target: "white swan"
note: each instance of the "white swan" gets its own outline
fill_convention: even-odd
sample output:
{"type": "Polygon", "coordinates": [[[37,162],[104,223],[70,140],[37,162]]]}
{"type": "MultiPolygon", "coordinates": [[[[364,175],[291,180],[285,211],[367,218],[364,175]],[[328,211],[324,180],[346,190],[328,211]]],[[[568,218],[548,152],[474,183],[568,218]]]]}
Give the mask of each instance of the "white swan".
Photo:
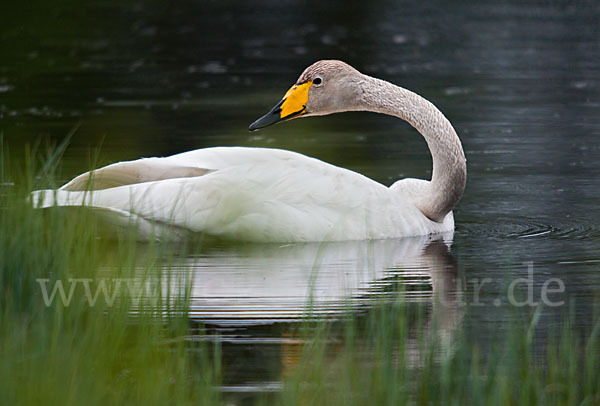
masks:
{"type": "Polygon", "coordinates": [[[360,174],[291,151],[262,148],[230,147],[206,148],[163,158],[147,158],[134,161],[116,163],[78,176],[56,191],[35,191],[33,197],[36,207],[86,205],[101,209],[123,219],[134,218],[144,223],[166,225],[230,239],[279,242],[376,239],[423,235],[454,230],[453,210],[463,193],[466,181],[466,162],[460,141],[451,124],[433,104],[414,93],[385,81],[364,75],[342,61],[324,60],[309,66],[280,102],[268,113],[250,126],[250,130],[255,130],[283,120],[348,111],[370,111],[395,116],[407,121],[423,135],[430,149],[433,161],[432,180],[402,179],[387,187],[360,174]]]}

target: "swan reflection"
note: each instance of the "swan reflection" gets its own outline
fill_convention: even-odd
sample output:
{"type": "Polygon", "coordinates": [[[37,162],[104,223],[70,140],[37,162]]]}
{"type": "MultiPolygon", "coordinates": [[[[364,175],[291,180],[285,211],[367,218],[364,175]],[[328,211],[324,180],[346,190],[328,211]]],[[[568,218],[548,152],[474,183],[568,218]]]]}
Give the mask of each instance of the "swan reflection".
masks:
{"type": "MultiPolygon", "coordinates": [[[[452,233],[425,237],[381,240],[285,244],[250,244],[213,248],[203,254],[179,258],[168,265],[168,278],[187,281],[190,300],[189,317],[194,320],[218,325],[247,325],[299,320],[307,316],[336,316],[350,310],[365,308],[377,299],[400,294],[408,301],[432,301],[435,296],[444,312],[455,312],[456,302],[456,264],[449,251],[452,233]],[[393,287],[399,288],[401,293],[389,291],[393,287]]],[[[171,286],[180,291],[181,284],[170,282],[171,286]]]]}

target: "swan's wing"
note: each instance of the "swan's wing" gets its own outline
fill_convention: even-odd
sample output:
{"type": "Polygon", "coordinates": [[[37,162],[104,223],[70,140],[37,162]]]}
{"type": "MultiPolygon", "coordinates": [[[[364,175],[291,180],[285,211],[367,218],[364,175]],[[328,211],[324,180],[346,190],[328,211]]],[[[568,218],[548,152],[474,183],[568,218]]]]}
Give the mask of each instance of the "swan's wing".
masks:
{"type": "Polygon", "coordinates": [[[76,177],[62,187],[61,190],[72,191],[99,190],[122,186],[168,179],[193,177],[205,175],[210,169],[193,166],[185,166],[170,162],[160,158],[147,158],[134,161],[122,162],[112,164],[102,168],[84,173],[76,177]]]}
{"type": "Polygon", "coordinates": [[[145,158],[132,161],[120,162],[81,174],[64,185],[59,189],[70,191],[101,190],[115,187],[162,180],[202,176],[212,171],[226,169],[231,167],[275,160],[287,160],[310,159],[299,154],[284,150],[260,148],[236,147],[215,147],[190,151],[163,158],[145,158]]]}
{"type": "Polygon", "coordinates": [[[386,203],[386,187],[356,173],[296,154],[283,154],[283,159],[265,151],[251,151],[255,156],[251,164],[239,165],[212,171],[198,177],[185,177],[133,184],[86,192],[65,190],[36,192],[33,197],[36,207],[85,205],[134,213],[143,218],[228,238],[269,241],[287,241],[348,239],[348,233],[365,236],[365,225],[351,219],[364,218],[365,211],[378,212],[368,201],[377,201],[381,206],[386,203]]]}

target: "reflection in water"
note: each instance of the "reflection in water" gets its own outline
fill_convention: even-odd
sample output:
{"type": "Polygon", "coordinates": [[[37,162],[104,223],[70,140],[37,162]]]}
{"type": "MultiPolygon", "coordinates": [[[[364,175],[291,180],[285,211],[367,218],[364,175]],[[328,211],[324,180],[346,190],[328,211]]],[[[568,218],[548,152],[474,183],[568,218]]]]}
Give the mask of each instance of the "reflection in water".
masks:
{"type": "MultiPolygon", "coordinates": [[[[171,260],[164,270],[173,292],[183,292],[181,281],[191,281],[190,319],[211,327],[186,338],[191,341],[217,340],[222,347],[223,385],[220,390],[229,394],[262,393],[280,390],[282,378],[295,372],[307,343],[287,323],[316,318],[339,319],[351,312],[366,311],[375,304],[392,303],[401,300],[407,303],[428,304],[432,311],[426,315],[424,329],[446,339],[451,337],[461,322],[464,309],[459,300],[461,285],[457,280],[457,263],[449,251],[453,234],[424,237],[384,240],[289,244],[285,245],[267,244],[238,245],[214,248],[200,255],[184,256],[171,260]]],[[[414,336],[405,345],[412,359],[418,359],[418,345],[414,336]]]]}
{"type": "Polygon", "coordinates": [[[298,320],[308,316],[335,316],[350,310],[358,310],[367,306],[374,300],[390,295],[389,287],[400,280],[400,290],[408,301],[430,301],[439,292],[439,303],[445,308],[454,303],[456,267],[448,250],[453,235],[447,234],[427,237],[364,241],[289,244],[285,245],[267,244],[256,244],[233,247],[213,254],[180,258],[169,265],[170,275],[178,280],[186,280],[180,276],[190,272],[192,281],[190,318],[210,324],[229,325],[246,325],[298,320]]]}

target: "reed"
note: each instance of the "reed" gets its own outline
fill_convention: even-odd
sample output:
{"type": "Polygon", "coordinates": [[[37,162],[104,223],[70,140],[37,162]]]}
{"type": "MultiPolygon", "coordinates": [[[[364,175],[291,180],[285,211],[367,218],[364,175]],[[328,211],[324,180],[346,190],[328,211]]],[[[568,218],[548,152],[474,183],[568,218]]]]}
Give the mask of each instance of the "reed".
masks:
{"type": "MultiPolygon", "coordinates": [[[[140,260],[140,247],[131,236],[121,235],[116,242],[98,238],[100,225],[95,216],[85,210],[34,210],[27,199],[29,191],[40,185],[56,185],[54,177],[62,148],[56,148],[53,153],[38,160],[35,152],[27,153],[25,161],[10,165],[5,145],[1,154],[0,233],[0,348],[3,356],[0,365],[0,390],[3,404],[52,404],[71,405],[90,404],[176,404],[189,403],[210,405],[219,403],[220,395],[214,388],[218,386],[219,370],[213,367],[214,349],[205,343],[185,343],[182,339],[188,328],[186,309],[189,298],[185,291],[177,295],[166,285],[181,277],[165,275],[168,271],[168,256],[154,255],[165,259],[160,263],[140,260]],[[145,289],[137,296],[120,286],[118,280],[130,280],[134,277],[153,289],[145,289]],[[101,290],[102,285],[110,295],[117,290],[113,303],[107,303],[101,290]],[[62,299],[58,290],[51,296],[56,284],[61,282],[67,301],[62,299]],[[113,271],[107,273],[107,262],[113,271]],[[198,368],[210,364],[211,368],[198,368]]],[[[158,253],[169,248],[159,242],[142,247],[158,253]]]]}

